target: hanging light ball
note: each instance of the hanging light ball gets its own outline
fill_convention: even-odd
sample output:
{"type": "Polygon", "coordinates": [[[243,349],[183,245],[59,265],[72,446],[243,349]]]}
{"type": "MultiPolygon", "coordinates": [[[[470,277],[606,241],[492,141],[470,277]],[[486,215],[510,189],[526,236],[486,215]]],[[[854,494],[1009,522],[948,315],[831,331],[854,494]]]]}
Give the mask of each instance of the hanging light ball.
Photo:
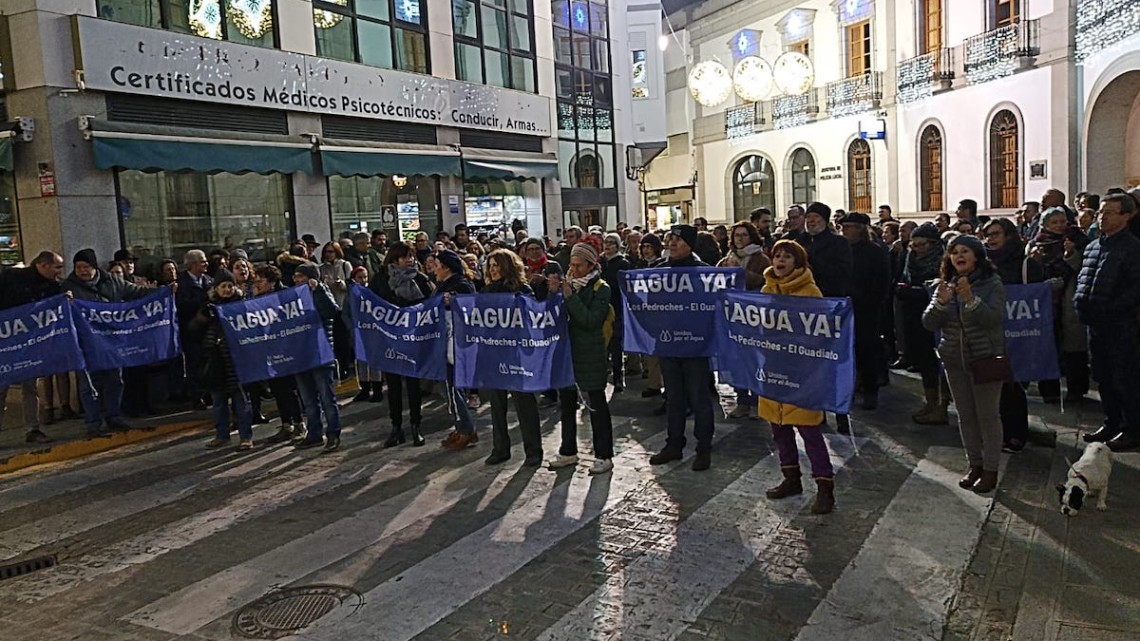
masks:
{"type": "Polygon", "coordinates": [[[232,0],[227,5],[227,14],[231,21],[242,35],[251,40],[258,40],[265,36],[273,26],[272,19],[272,12],[273,4],[271,0],[232,0]]]}
{"type": "Polygon", "coordinates": [[[810,59],[806,56],[798,52],[785,52],[776,59],[773,69],[773,77],[776,87],[786,95],[801,95],[810,90],[814,82],[814,69],[810,59]]]}
{"type": "Polygon", "coordinates": [[[764,59],[754,56],[747,56],[740,60],[735,67],[733,75],[733,84],[736,94],[748,102],[757,102],[766,98],[771,91],[773,83],[773,75],[771,66],[764,59]]]}
{"type": "Polygon", "coordinates": [[[726,67],[718,61],[704,61],[694,66],[688,77],[688,85],[693,98],[700,104],[707,107],[719,105],[729,98],[733,89],[732,79],[726,67]]]}

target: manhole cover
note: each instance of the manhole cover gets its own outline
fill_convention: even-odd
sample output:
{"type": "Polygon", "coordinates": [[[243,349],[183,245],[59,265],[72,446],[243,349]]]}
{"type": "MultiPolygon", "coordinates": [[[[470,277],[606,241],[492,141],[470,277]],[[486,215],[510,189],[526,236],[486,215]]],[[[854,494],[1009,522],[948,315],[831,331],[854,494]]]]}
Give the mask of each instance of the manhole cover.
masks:
{"type": "Polygon", "coordinates": [[[330,585],[316,585],[283,589],[268,594],[242,608],[235,616],[233,622],[234,630],[240,635],[251,638],[274,639],[290,635],[308,626],[318,619],[341,607],[357,608],[364,602],[362,596],[352,588],[330,585]]]}

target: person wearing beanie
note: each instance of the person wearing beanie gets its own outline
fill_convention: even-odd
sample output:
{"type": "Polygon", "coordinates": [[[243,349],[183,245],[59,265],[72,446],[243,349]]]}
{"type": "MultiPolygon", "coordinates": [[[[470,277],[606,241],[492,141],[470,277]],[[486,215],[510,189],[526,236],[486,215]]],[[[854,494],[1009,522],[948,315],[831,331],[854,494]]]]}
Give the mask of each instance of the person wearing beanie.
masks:
{"type": "Polygon", "coordinates": [[[1003,439],[999,408],[1000,393],[1004,380],[978,381],[971,364],[1006,355],[1004,328],[1006,295],[1004,288],[979,239],[963,234],[951,242],[941,263],[940,276],[934,283],[935,295],[924,312],[922,322],[927,331],[942,333],[938,351],[957,411],[960,434],[967,457],[968,470],[958,484],[981,495],[993,491],[997,484],[1003,439]]]}
{"type": "MultiPolygon", "coordinates": [[[[304,436],[297,435],[292,442],[297,450],[324,446],[324,451],[334,451],[340,447],[341,420],[334,388],[334,377],[336,373],[336,361],[327,365],[321,365],[296,375],[297,386],[306,414],[306,432],[304,436]]],[[[328,286],[320,280],[320,270],[314,263],[304,263],[297,266],[294,275],[294,286],[307,285],[311,291],[316,309],[323,325],[326,339],[332,344],[335,324],[341,316],[341,310],[328,286]]]]}
{"type": "MultiPolygon", "coordinates": [[[[664,412],[667,423],[667,438],[664,448],[650,458],[651,465],[659,465],[682,459],[685,443],[686,417],[691,411],[694,421],[694,435],[697,441],[696,454],[692,466],[693,471],[703,471],[709,469],[711,462],[711,449],[714,432],[713,405],[710,390],[710,376],[709,359],[705,357],[658,357],[665,390],[665,403],[664,412]]],[[[694,267],[708,267],[693,252],[697,234],[696,228],[688,225],[676,225],[671,230],[669,246],[669,258],[661,266],[671,268],[694,267]]]]}
{"type": "Polygon", "coordinates": [[[943,250],[940,232],[934,223],[926,222],[912,232],[903,263],[902,273],[896,291],[896,297],[899,303],[898,310],[905,349],[904,356],[912,371],[920,372],[924,393],[924,405],[911,415],[914,422],[925,425],[943,425],[948,423],[947,408],[950,401],[949,390],[940,374],[940,366],[934,350],[934,334],[923,327],[922,316],[930,300],[927,284],[938,277],[943,250]]]}
{"type": "MultiPolygon", "coordinates": [[[[478,442],[478,438],[465,391],[455,387],[454,349],[453,342],[453,322],[450,312],[446,316],[448,334],[447,339],[447,402],[448,410],[455,416],[455,426],[441,441],[441,446],[452,451],[461,451],[478,442]]],[[[436,285],[436,293],[444,297],[445,307],[450,311],[452,295],[473,294],[477,291],[472,282],[468,279],[466,267],[456,253],[449,250],[436,252],[434,274],[436,285]]]]}
{"type": "MultiPolygon", "coordinates": [[[[88,376],[77,376],[80,400],[84,411],[87,434],[92,437],[107,436],[110,430],[125,431],[131,428],[123,419],[121,406],[123,394],[122,369],[97,369],[100,363],[88,362],[88,376]]],[[[61,289],[77,300],[104,302],[120,302],[138,299],[152,293],[152,289],[138,286],[125,279],[113,278],[106,272],[99,269],[96,253],[90,248],[78,251],[73,258],[74,269],[63,283],[61,289]]]]}
{"type": "Polygon", "coordinates": [[[637,247],[637,258],[633,265],[635,269],[645,268],[656,261],[661,258],[663,251],[663,243],[658,235],[651,233],[647,233],[641,238],[637,247]]]}
{"type": "Polygon", "coordinates": [[[294,270],[295,281],[298,277],[303,277],[306,284],[310,280],[320,281],[320,274],[318,266],[316,264],[309,262],[298,264],[294,270]]]}
{"type": "MultiPolygon", "coordinates": [[[[798,430],[811,466],[811,473],[817,484],[817,496],[811,511],[816,514],[830,513],[834,507],[834,473],[827,446],[821,431],[824,415],[821,411],[805,409],[761,396],[758,405],[759,416],[770,422],[783,478],[780,484],[765,491],[768,499],[777,500],[801,494],[803,490],[795,435],[798,430]]],[[[821,293],[814,281],[806,250],[794,241],[783,239],[773,244],[772,265],[765,270],[762,293],[793,296],[820,297],[821,293]]]]}
{"type": "Polygon", "coordinates": [[[817,284],[825,297],[849,297],[853,272],[851,247],[843,238],[831,230],[829,223],[832,213],[829,206],[820,202],[812,202],[807,207],[804,220],[804,229],[795,239],[808,253],[810,266],[817,284]]]}

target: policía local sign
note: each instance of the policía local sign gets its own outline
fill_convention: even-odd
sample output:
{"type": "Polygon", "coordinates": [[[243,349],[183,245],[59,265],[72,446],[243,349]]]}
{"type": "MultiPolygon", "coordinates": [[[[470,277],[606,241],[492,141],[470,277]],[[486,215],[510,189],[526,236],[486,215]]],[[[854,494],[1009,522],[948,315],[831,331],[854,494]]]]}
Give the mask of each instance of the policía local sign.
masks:
{"type": "Polygon", "coordinates": [[[78,66],[87,89],[237,105],[498,131],[543,136],[551,134],[549,99],[535,94],[275,50],[230,43],[76,15],[74,26],[80,51],[78,66]]]}

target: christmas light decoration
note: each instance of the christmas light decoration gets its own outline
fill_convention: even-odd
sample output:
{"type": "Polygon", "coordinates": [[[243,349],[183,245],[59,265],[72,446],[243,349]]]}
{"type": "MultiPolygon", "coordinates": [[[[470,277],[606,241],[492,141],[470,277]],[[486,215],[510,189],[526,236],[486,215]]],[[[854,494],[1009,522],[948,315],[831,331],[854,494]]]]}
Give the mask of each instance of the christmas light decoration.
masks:
{"type": "Polygon", "coordinates": [[[728,71],[723,64],[717,61],[703,61],[694,66],[688,77],[688,85],[693,98],[700,104],[707,107],[719,105],[729,98],[733,89],[733,81],[728,71]]]}
{"type": "Polygon", "coordinates": [[[814,69],[810,59],[799,52],[785,52],[777,58],[773,67],[773,77],[776,87],[785,94],[795,96],[805,94],[812,87],[814,80],[814,69]]]}
{"type": "Polygon", "coordinates": [[[737,95],[748,102],[757,102],[766,98],[771,91],[773,84],[773,76],[771,67],[764,59],[754,56],[748,56],[738,61],[733,74],[733,86],[737,95]]]}
{"type": "Polygon", "coordinates": [[[935,62],[937,53],[933,52],[911,58],[899,64],[897,70],[897,91],[896,102],[903,104],[910,103],[930,97],[933,93],[935,74],[935,62]]]}
{"type": "Polygon", "coordinates": [[[273,4],[272,0],[230,0],[227,4],[227,14],[230,20],[242,35],[251,40],[258,40],[265,36],[272,27],[272,10],[273,4]]]}
{"type": "MultiPolygon", "coordinates": [[[[335,27],[342,20],[344,16],[338,13],[319,9],[314,9],[314,24],[317,28],[324,29],[329,29],[335,27]]],[[[343,6],[347,6],[347,0],[327,0],[332,4],[343,6]]]]}
{"type": "Polygon", "coordinates": [[[188,15],[190,28],[198,36],[214,39],[222,39],[222,28],[221,24],[222,18],[219,0],[191,0],[189,7],[188,15]]]}
{"type": "Polygon", "coordinates": [[[832,117],[839,117],[861,113],[877,108],[882,95],[881,84],[882,72],[870,72],[853,77],[833,82],[827,84],[827,112],[832,117]]]}
{"type": "Polygon", "coordinates": [[[778,129],[784,129],[807,124],[810,105],[809,94],[800,94],[802,95],[781,96],[774,99],[772,107],[773,117],[773,128],[778,129]]]}
{"type": "Polygon", "coordinates": [[[1134,0],[1082,0],[1077,6],[1075,42],[1076,46],[1075,58],[1078,62],[1082,62],[1095,53],[1118,43],[1140,32],[1140,4],[1134,0]]]}

